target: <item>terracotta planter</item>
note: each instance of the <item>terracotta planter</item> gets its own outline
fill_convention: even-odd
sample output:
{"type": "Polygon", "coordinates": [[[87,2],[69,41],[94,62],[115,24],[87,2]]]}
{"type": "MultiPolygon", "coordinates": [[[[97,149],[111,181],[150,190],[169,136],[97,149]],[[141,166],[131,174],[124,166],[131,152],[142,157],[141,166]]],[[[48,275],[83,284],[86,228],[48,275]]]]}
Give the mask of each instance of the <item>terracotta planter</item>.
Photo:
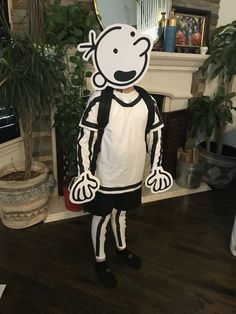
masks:
{"type": "Polygon", "coordinates": [[[47,204],[48,199],[53,182],[52,178],[49,175],[49,170],[42,162],[32,162],[32,170],[40,173],[39,175],[31,179],[23,181],[7,181],[1,180],[1,178],[8,174],[24,170],[24,164],[20,162],[17,163],[10,164],[0,168],[0,201],[1,218],[4,225],[10,228],[19,229],[28,227],[38,223],[45,219],[48,213],[47,204]]]}
{"type": "Polygon", "coordinates": [[[71,211],[79,211],[83,210],[82,206],[78,204],[73,204],[69,199],[69,191],[67,187],[65,186],[63,186],[63,191],[64,195],[65,203],[66,208],[71,211]]]}

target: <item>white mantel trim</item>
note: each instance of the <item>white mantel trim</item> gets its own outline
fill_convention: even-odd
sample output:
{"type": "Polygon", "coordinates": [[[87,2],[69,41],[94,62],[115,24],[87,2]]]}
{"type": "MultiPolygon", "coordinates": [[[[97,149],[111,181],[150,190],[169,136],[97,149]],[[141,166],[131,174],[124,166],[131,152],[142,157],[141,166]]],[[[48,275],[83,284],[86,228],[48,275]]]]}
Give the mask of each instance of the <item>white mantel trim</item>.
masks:
{"type": "Polygon", "coordinates": [[[167,67],[171,66],[173,71],[173,67],[178,67],[182,68],[184,67],[197,68],[197,69],[201,66],[204,61],[209,56],[200,54],[182,53],[178,53],[162,52],[158,52],[152,51],[154,52],[151,52],[150,64],[150,68],[153,66],[167,66],[167,67]]]}
{"type": "Polygon", "coordinates": [[[166,96],[164,102],[163,111],[167,112],[181,110],[187,108],[188,99],[192,97],[191,91],[192,79],[192,74],[198,70],[208,56],[199,54],[178,53],[158,52],[153,51],[151,54],[149,67],[145,75],[139,83],[140,87],[141,86],[151,93],[166,96]]]}

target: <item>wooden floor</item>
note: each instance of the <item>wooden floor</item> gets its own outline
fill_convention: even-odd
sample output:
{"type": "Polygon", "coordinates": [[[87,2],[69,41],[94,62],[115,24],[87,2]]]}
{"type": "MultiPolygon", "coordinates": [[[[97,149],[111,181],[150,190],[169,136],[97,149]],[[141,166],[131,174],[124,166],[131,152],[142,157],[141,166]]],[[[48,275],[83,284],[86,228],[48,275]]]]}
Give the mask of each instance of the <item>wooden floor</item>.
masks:
{"type": "Polygon", "coordinates": [[[236,187],[227,190],[213,191],[160,201],[143,206],[130,214],[128,220],[128,233],[129,247],[142,258],[143,266],[139,271],[129,269],[118,260],[115,254],[114,242],[110,230],[107,246],[108,256],[111,267],[118,279],[118,287],[113,289],[104,288],[97,282],[92,265],[92,251],[90,239],[90,216],[84,216],[68,221],[38,225],[24,230],[13,230],[0,225],[0,284],[8,284],[0,301],[0,314],[95,314],[204,314],[236,314],[236,258],[232,256],[229,250],[229,244],[236,200],[236,187]]]}

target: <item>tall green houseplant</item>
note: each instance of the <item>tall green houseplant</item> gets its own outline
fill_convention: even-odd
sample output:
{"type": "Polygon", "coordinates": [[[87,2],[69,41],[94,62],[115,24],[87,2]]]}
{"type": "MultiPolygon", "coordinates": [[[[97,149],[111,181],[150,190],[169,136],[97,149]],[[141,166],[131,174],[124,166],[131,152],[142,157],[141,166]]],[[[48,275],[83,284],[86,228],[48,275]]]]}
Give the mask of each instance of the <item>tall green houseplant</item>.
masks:
{"type": "MultiPolygon", "coordinates": [[[[188,108],[189,112],[189,128],[192,136],[197,136],[199,131],[206,136],[206,148],[210,153],[211,149],[211,140],[214,134],[218,145],[221,145],[222,129],[226,127],[227,124],[233,122],[232,110],[236,110],[233,106],[232,98],[236,95],[236,93],[227,93],[224,87],[222,85],[213,96],[206,96],[194,97],[189,100],[188,108]]],[[[221,148],[217,147],[216,152],[218,152],[221,148]]]]}
{"type": "Polygon", "coordinates": [[[33,41],[30,35],[26,34],[20,37],[16,34],[10,33],[8,39],[0,42],[0,92],[1,106],[11,108],[20,120],[22,128],[25,153],[25,180],[29,179],[31,175],[32,149],[32,125],[34,120],[46,109],[48,109],[55,104],[56,98],[60,98],[64,93],[67,83],[64,71],[64,65],[58,55],[53,53],[50,49],[41,42],[33,41]]]}
{"type": "Polygon", "coordinates": [[[230,84],[232,78],[236,73],[236,20],[228,24],[217,28],[213,32],[211,37],[210,46],[210,55],[205,61],[202,68],[206,72],[211,64],[212,66],[209,72],[211,80],[212,79],[219,75],[221,76],[221,83],[227,87],[225,91],[229,92],[230,84]]]}
{"type": "MultiPolygon", "coordinates": [[[[55,0],[51,6],[46,10],[45,21],[45,27],[46,39],[49,44],[55,46],[57,51],[64,55],[64,59],[68,64],[69,71],[68,78],[70,82],[70,86],[62,99],[57,104],[55,112],[55,124],[57,131],[57,140],[60,152],[59,157],[63,165],[59,170],[58,174],[63,177],[62,180],[65,185],[70,181],[71,177],[77,175],[77,159],[76,146],[79,129],[79,122],[85,107],[87,101],[87,97],[90,92],[87,88],[86,80],[93,74],[86,69],[86,62],[82,59],[82,55],[76,50],[77,44],[88,41],[88,35],[91,28],[98,32],[99,26],[95,14],[88,9],[83,3],[76,1],[71,4],[62,6],[60,0],[55,0]]],[[[59,186],[60,193],[62,193],[61,186],[59,186]]]]}
{"type": "MultiPolygon", "coordinates": [[[[218,75],[220,80],[220,85],[224,86],[225,92],[225,102],[226,103],[222,104],[222,99],[217,97],[214,101],[213,108],[215,108],[215,101],[219,99],[221,103],[218,111],[218,115],[216,116],[215,125],[217,129],[218,140],[217,143],[217,154],[221,154],[223,145],[223,135],[226,129],[227,123],[232,123],[232,113],[229,109],[233,110],[233,108],[229,101],[233,96],[234,95],[230,94],[232,83],[232,79],[236,72],[236,21],[232,21],[232,22],[226,25],[216,28],[212,34],[210,44],[210,55],[205,61],[202,67],[203,71],[208,73],[210,79],[215,79],[218,75]]],[[[219,97],[223,96],[223,90],[221,87],[217,93],[219,97]]]]}
{"type": "MultiPolygon", "coordinates": [[[[0,210],[2,222],[8,227],[17,229],[31,226],[43,220],[48,216],[47,203],[52,185],[52,181],[49,175],[49,170],[43,163],[36,161],[32,161],[32,137],[33,123],[40,118],[40,114],[50,110],[66,92],[68,84],[67,67],[62,58],[62,54],[58,53],[49,46],[44,43],[44,38],[40,24],[39,27],[31,28],[20,36],[8,29],[8,35],[6,39],[0,42],[0,91],[1,107],[8,107],[13,111],[20,121],[25,154],[25,164],[19,160],[3,166],[0,170],[0,210]],[[20,176],[23,172],[24,176],[20,176]]],[[[33,2],[29,1],[32,5],[29,14],[30,23],[43,17],[43,8],[41,5],[42,0],[37,0],[33,2]]]]}
{"type": "Polygon", "coordinates": [[[200,132],[198,139],[206,139],[206,148],[204,142],[199,144],[200,156],[200,160],[204,163],[205,167],[203,175],[203,180],[213,188],[222,188],[228,186],[235,177],[236,169],[236,149],[231,146],[223,144],[223,137],[227,124],[233,123],[233,116],[232,112],[236,109],[233,105],[233,98],[236,94],[235,92],[231,92],[232,87],[231,85],[233,77],[236,73],[236,21],[224,26],[215,29],[211,37],[210,54],[203,64],[202,69],[206,72],[209,79],[218,77],[219,83],[217,90],[212,96],[204,96],[194,97],[189,100],[189,126],[192,136],[200,132]]]}

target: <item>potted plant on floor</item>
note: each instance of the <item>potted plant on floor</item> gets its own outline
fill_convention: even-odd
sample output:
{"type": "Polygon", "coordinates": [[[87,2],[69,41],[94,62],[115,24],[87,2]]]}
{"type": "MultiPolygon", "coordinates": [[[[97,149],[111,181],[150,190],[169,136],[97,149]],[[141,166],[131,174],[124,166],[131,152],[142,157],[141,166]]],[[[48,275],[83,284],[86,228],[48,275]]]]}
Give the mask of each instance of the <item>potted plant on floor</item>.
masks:
{"type": "Polygon", "coordinates": [[[56,1],[46,10],[45,23],[45,31],[47,35],[46,39],[49,44],[56,46],[57,51],[61,51],[68,63],[70,86],[63,98],[58,103],[55,112],[55,122],[57,142],[58,160],[58,186],[59,194],[64,193],[66,208],[73,211],[82,210],[81,206],[73,204],[69,201],[68,185],[73,176],[77,176],[77,156],[76,147],[79,130],[79,123],[87,101],[87,97],[90,92],[87,88],[86,80],[92,73],[87,70],[85,61],[82,58],[81,54],[77,51],[76,47],[79,43],[87,41],[90,29],[98,30],[99,26],[95,14],[89,10],[86,6],[79,2],[63,6],[60,5],[60,1],[56,1]]]}
{"type": "Polygon", "coordinates": [[[40,40],[38,42],[28,34],[19,36],[9,31],[9,35],[7,39],[0,42],[0,92],[1,106],[11,108],[20,121],[25,153],[25,162],[13,163],[0,168],[0,201],[2,222],[7,226],[13,228],[22,228],[30,226],[43,220],[47,215],[47,201],[52,183],[50,180],[48,168],[41,162],[32,161],[32,126],[34,122],[45,109],[48,109],[55,104],[56,100],[62,97],[66,88],[67,80],[65,73],[65,67],[59,55],[54,53],[40,40]]]}
{"type": "Polygon", "coordinates": [[[208,72],[209,78],[212,79],[219,75],[220,82],[220,86],[217,91],[213,96],[207,96],[193,97],[189,102],[189,127],[192,135],[196,135],[200,131],[205,137],[206,141],[200,144],[200,155],[201,159],[206,165],[203,177],[204,181],[214,188],[222,188],[227,186],[236,176],[236,149],[227,145],[223,145],[223,137],[227,124],[233,122],[232,110],[235,110],[232,100],[236,93],[230,92],[232,79],[236,72],[236,21],[224,26],[215,29],[211,39],[210,55],[203,65],[203,70],[208,72]],[[215,136],[216,141],[212,141],[215,136]]]}
{"type": "Polygon", "coordinates": [[[58,104],[56,109],[54,118],[56,130],[57,143],[58,155],[58,166],[62,168],[57,170],[61,172],[62,187],[65,200],[65,205],[68,210],[74,211],[78,211],[83,210],[81,206],[76,204],[72,204],[69,199],[69,192],[68,187],[70,182],[73,177],[77,175],[78,170],[77,165],[77,142],[79,131],[79,122],[85,107],[87,101],[87,97],[82,95],[81,89],[75,86],[71,86],[68,92],[58,104]]]}

